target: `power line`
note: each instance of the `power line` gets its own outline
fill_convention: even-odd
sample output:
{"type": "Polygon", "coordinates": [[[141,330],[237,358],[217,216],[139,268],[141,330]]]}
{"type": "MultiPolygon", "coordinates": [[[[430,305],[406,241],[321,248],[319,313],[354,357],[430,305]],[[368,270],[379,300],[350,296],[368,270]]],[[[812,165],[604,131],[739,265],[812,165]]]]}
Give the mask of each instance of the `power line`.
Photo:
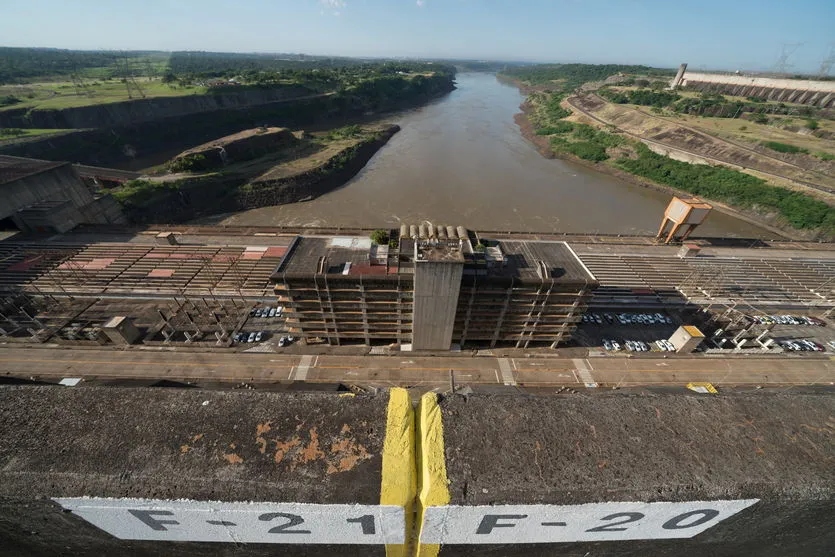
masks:
{"type": "Polygon", "coordinates": [[[776,62],[773,70],[778,73],[788,73],[794,65],[789,62],[789,58],[805,43],[783,43],[781,53],[776,62]]]}

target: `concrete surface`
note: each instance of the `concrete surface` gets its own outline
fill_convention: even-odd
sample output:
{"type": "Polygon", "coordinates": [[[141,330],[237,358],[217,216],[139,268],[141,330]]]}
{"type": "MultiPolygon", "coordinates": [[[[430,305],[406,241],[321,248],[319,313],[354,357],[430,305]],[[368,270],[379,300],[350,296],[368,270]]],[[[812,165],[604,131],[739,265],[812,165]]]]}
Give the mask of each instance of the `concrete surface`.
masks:
{"type": "Polygon", "coordinates": [[[608,556],[613,555],[692,556],[743,556],[830,555],[835,543],[835,417],[835,398],[829,390],[814,394],[678,395],[633,396],[613,394],[589,397],[452,396],[441,401],[446,470],[451,505],[567,505],[608,502],[702,501],[760,499],[757,503],[690,539],[496,545],[442,545],[440,555],[608,556]]]}
{"type": "Polygon", "coordinates": [[[835,381],[835,361],[827,357],[801,356],[761,358],[747,357],[655,357],[531,358],[506,358],[507,369],[502,369],[500,358],[489,356],[474,357],[469,353],[453,356],[420,356],[409,352],[396,356],[364,356],[324,355],[314,356],[301,366],[303,356],[271,353],[188,352],[168,350],[164,347],[136,350],[26,348],[10,345],[0,346],[0,376],[56,381],[64,377],[117,380],[129,382],[160,379],[200,384],[217,382],[236,383],[243,381],[253,383],[305,381],[312,383],[342,383],[377,387],[410,386],[447,390],[451,380],[458,386],[515,383],[524,387],[582,386],[593,382],[602,387],[663,386],[683,386],[690,382],[711,382],[718,386],[757,386],[832,385],[835,381]]]}
{"type": "Polygon", "coordinates": [[[213,392],[190,390],[1,386],[0,391],[0,556],[72,556],[299,555],[382,555],[385,550],[383,545],[293,545],[125,541],[115,538],[60,508],[50,497],[136,497],[169,500],[283,502],[336,504],[349,503],[380,505],[382,452],[386,428],[387,394],[360,396],[290,393],[213,392]]]}

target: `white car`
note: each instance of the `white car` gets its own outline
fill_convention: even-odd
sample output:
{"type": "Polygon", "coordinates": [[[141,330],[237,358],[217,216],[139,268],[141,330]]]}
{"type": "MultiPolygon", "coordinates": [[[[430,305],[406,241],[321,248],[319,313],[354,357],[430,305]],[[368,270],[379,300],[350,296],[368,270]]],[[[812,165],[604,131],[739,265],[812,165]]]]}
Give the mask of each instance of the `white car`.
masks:
{"type": "Polygon", "coordinates": [[[276,308],[270,308],[269,312],[268,317],[272,318],[276,316],[276,308]]]}
{"type": "Polygon", "coordinates": [[[249,342],[250,343],[255,341],[256,336],[256,332],[251,332],[248,336],[246,343],[247,342],[249,342]]]}

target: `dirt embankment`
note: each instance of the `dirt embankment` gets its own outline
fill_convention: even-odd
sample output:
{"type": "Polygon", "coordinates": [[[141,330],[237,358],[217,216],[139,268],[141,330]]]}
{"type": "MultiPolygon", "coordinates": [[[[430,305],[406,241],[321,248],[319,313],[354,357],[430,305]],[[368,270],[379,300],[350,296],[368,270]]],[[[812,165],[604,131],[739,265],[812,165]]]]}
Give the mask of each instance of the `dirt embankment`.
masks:
{"type": "Polygon", "coordinates": [[[269,179],[269,176],[253,179],[241,174],[217,175],[197,178],[175,190],[165,191],[140,204],[126,204],[124,212],[132,222],[147,224],[179,223],[210,215],[309,200],[329,192],[339,187],[355,176],[375,153],[401,128],[397,124],[377,130],[372,136],[334,153],[318,165],[285,175],[277,179],[269,179]]]}
{"type": "Polygon", "coordinates": [[[583,112],[602,123],[612,125],[632,136],[643,141],[657,152],[688,162],[721,164],[745,171],[774,182],[778,185],[806,193],[831,204],[835,202],[835,177],[803,168],[774,156],[724,140],[683,125],[629,107],[609,103],[594,94],[571,97],[567,100],[570,107],[583,112]]]}
{"type": "MultiPolygon", "coordinates": [[[[616,177],[628,183],[674,195],[687,194],[665,185],[651,181],[619,169],[604,163],[597,163],[579,158],[569,153],[563,153],[555,154],[552,148],[548,137],[536,135],[528,116],[532,113],[533,108],[526,102],[519,106],[522,112],[515,115],[515,121],[520,128],[522,135],[533,144],[541,155],[547,158],[560,158],[616,177]]],[[[715,209],[739,219],[764,228],[779,236],[797,240],[811,239],[805,235],[794,230],[788,230],[778,226],[774,223],[764,222],[763,215],[753,214],[747,214],[722,203],[711,201],[715,209]]],[[[581,116],[568,119],[590,123],[587,118],[581,116]]]]}
{"type": "Polygon", "coordinates": [[[197,113],[158,119],[126,126],[87,130],[0,146],[0,154],[54,160],[66,160],[87,165],[119,168],[129,170],[141,170],[161,164],[187,149],[242,130],[263,126],[271,126],[310,130],[324,130],[355,123],[377,120],[384,114],[420,106],[455,89],[454,78],[449,75],[425,80],[420,87],[406,96],[379,98],[369,95],[325,95],[278,101],[242,108],[222,108],[209,113],[197,113]]]}

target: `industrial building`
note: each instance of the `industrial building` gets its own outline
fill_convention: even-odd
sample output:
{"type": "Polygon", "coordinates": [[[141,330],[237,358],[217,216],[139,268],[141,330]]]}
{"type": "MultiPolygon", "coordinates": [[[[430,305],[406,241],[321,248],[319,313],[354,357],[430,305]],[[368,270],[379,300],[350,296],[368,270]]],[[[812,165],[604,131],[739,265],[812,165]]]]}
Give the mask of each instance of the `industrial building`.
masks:
{"type": "Polygon", "coordinates": [[[68,162],[55,162],[0,155],[0,221],[8,219],[22,232],[65,232],[83,223],[96,224],[127,224],[126,220],[118,204],[111,195],[96,193],[84,180],[81,173],[68,162]]]}
{"type": "Polygon", "coordinates": [[[272,277],[289,322],[308,341],[322,340],[336,345],[348,342],[395,343],[408,350],[447,350],[457,344],[513,345],[519,347],[534,345],[554,347],[571,336],[598,282],[565,241],[484,241],[462,227],[422,225],[401,226],[400,237],[386,245],[376,245],[368,237],[300,236],[293,241],[272,277]]]}

